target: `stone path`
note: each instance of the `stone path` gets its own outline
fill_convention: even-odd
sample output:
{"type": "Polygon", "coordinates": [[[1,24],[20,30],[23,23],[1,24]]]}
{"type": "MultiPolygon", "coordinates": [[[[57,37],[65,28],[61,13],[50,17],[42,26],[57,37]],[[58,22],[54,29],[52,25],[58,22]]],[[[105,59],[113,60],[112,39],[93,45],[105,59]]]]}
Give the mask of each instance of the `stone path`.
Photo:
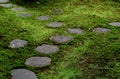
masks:
{"type": "Polygon", "coordinates": [[[18,12],[26,10],[25,8],[21,7],[18,7],[10,9],[15,12],[18,12]]]}
{"type": "Polygon", "coordinates": [[[40,16],[36,18],[40,21],[45,21],[50,19],[50,17],[48,16],[40,16]]]}
{"type": "Polygon", "coordinates": [[[13,4],[9,3],[5,4],[0,4],[0,6],[7,8],[10,8],[14,6],[13,4]]]}
{"type": "Polygon", "coordinates": [[[21,14],[17,14],[15,15],[23,18],[24,18],[32,16],[32,13],[22,13],[21,14]]]}
{"type": "Polygon", "coordinates": [[[63,26],[63,23],[59,22],[52,22],[46,25],[49,27],[50,27],[54,28],[63,26]]]}
{"type": "Polygon", "coordinates": [[[120,22],[110,22],[112,23],[108,23],[108,25],[115,26],[116,27],[120,27],[120,22]]]}
{"type": "Polygon", "coordinates": [[[12,74],[12,79],[38,79],[35,74],[35,73],[29,70],[25,69],[16,69],[12,70],[11,76],[12,74]]]}
{"type": "Polygon", "coordinates": [[[12,41],[11,40],[9,47],[14,48],[18,48],[23,47],[27,45],[27,41],[23,40],[16,39],[12,41]]]}
{"type": "MultiPolygon", "coordinates": [[[[50,65],[52,61],[52,59],[48,57],[42,57],[36,56],[38,57],[31,57],[27,59],[26,58],[25,64],[26,66],[37,67],[45,67],[50,65]]],[[[14,69],[13,71],[12,69],[11,76],[12,74],[12,79],[37,79],[37,78],[34,72],[31,71],[26,69],[14,69]]],[[[59,47],[55,46],[57,45],[44,44],[43,45],[36,47],[35,50],[36,51],[38,52],[46,55],[47,54],[53,54],[58,52],[59,51],[59,47]]],[[[58,36],[54,36],[50,37],[50,41],[52,41],[56,43],[60,43],[62,44],[70,42],[74,40],[74,38],[70,36],[56,35],[58,36]]],[[[9,0],[0,0],[0,6],[8,8],[11,8],[12,6],[12,11],[17,13],[17,12],[21,12],[26,11],[26,8],[21,7],[13,7],[13,6],[15,6],[11,3],[7,3],[10,1],[9,0]]],[[[28,42],[25,40],[16,39],[12,41],[11,40],[9,47],[12,48],[18,48],[26,46],[28,42]]],[[[67,31],[71,34],[80,34],[84,33],[84,30],[83,30],[79,28],[68,28],[67,31]]],[[[54,22],[48,23],[46,28],[49,27],[53,28],[62,27],[64,23],[56,21],[54,22]]],[[[104,28],[95,28],[94,27],[93,32],[98,33],[105,33],[110,31],[110,29],[104,28]]],[[[45,21],[50,20],[50,17],[48,16],[38,16],[36,19],[40,21],[45,21]]],[[[16,16],[22,17],[26,18],[27,17],[29,17],[33,15],[30,13],[19,13],[20,14],[16,14],[16,16]]],[[[61,9],[54,9],[56,10],[52,10],[51,14],[61,14],[65,12],[61,9]]],[[[120,22],[110,22],[112,23],[108,23],[108,25],[113,26],[120,27],[120,22]]]]}
{"type": "Polygon", "coordinates": [[[103,33],[111,31],[109,30],[111,29],[103,28],[95,28],[94,27],[93,32],[99,33],[103,33]]]}
{"type": "Polygon", "coordinates": [[[47,57],[31,57],[27,59],[26,60],[25,64],[29,66],[36,67],[45,67],[51,64],[51,58],[47,57]]]}
{"type": "Polygon", "coordinates": [[[56,43],[62,43],[60,44],[67,43],[73,40],[73,38],[69,36],[65,36],[59,35],[61,36],[53,36],[49,39],[52,41],[56,43]]]}
{"type": "Polygon", "coordinates": [[[0,0],[0,4],[4,3],[8,3],[10,1],[8,0],[0,0]]]}
{"type": "Polygon", "coordinates": [[[52,54],[58,52],[59,48],[57,46],[53,45],[44,44],[40,46],[39,46],[35,49],[36,51],[44,54],[52,54]]]}
{"type": "Polygon", "coordinates": [[[69,31],[68,32],[72,34],[82,34],[83,32],[83,30],[79,28],[71,28],[67,30],[69,31]]]}

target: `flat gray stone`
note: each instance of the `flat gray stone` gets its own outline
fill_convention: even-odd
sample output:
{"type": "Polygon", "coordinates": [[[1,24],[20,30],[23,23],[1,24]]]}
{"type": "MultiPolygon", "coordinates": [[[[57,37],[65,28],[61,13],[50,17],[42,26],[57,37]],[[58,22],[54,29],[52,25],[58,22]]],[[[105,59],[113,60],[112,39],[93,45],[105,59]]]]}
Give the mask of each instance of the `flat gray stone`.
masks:
{"type": "Polygon", "coordinates": [[[52,22],[46,25],[49,27],[56,28],[57,27],[61,27],[63,24],[60,22],[52,22]]]}
{"type": "Polygon", "coordinates": [[[12,74],[12,79],[38,79],[35,74],[35,73],[29,70],[25,69],[16,69],[12,70],[11,76],[12,74]]]}
{"type": "Polygon", "coordinates": [[[108,23],[108,25],[119,27],[120,27],[120,22],[110,22],[112,23],[108,23]]]}
{"type": "Polygon", "coordinates": [[[11,40],[9,47],[14,48],[18,48],[23,47],[27,45],[27,41],[23,40],[16,39],[12,41],[11,40]]]}
{"type": "Polygon", "coordinates": [[[70,28],[72,29],[68,29],[68,32],[72,34],[82,34],[83,32],[83,30],[79,28],[70,28]]]}
{"type": "Polygon", "coordinates": [[[73,38],[69,36],[64,36],[60,35],[62,36],[53,36],[49,39],[52,41],[56,43],[64,43],[69,42],[73,40],[73,38]]]}
{"type": "Polygon", "coordinates": [[[40,21],[45,21],[50,19],[50,17],[48,16],[40,16],[36,18],[40,21]]]}
{"type": "Polygon", "coordinates": [[[95,28],[94,27],[93,32],[99,33],[103,33],[111,31],[109,30],[111,29],[103,28],[95,28]]]}
{"type": "Polygon", "coordinates": [[[55,9],[54,11],[53,9],[51,13],[54,15],[57,14],[62,14],[64,12],[63,9],[55,9]]]}
{"type": "Polygon", "coordinates": [[[0,6],[7,8],[9,8],[13,6],[13,4],[9,3],[7,4],[0,4],[0,6]]]}
{"type": "Polygon", "coordinates": [[[21,14],[20,14],[15,15],[23,18],[32,16],[32,13],[23,13],[21,14]]]}
{"type": "Polygon", "coordinates": [[[21,7],[18,7],[10,9],[15,12],[18,12],[26,10],[25,8],[21,7]]]}
{"type": "Polygon", "coordinates": [[[50,54],[55,53],[60,49],[58,47],[53,45],[44,44],[40,46],[39,46],[35,49],[36,51],[44,54],[50,54]]]}
{"type": "Polygon", "coordinates": [[[0,4],[3,3],[8,3],[10,1],[8,0],[0,0],[0,4]]]}
{"type": "Polygon", "coordinates": [[[27,59],[26,60],[25,64],[28,66],[35,67],[45,67],[51,64],[51,58],[47,57],[31,57],[27,59]]]}

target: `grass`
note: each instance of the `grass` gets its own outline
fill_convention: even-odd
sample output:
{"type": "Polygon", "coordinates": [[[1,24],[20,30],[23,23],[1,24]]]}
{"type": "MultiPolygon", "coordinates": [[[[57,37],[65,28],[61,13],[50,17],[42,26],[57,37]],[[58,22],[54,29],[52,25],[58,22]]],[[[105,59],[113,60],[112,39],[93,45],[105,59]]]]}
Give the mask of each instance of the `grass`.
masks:
{"type": "Polygon", "coordinates": [[[119,21],[120,23],[120,7],[119,9],[120,5],[119,3],[107,0],[80,0],[67,0],[65,1],[60,1],[52,3],[52,2],[45,5],[32,5],[32,7],[25,7],[29,10],[26,11],[29,12],[33,13],[33,16],[28,18],[24,18],[16,17],[16,13],[13,12],[9,9],[7,9],[0,7],[0,78],[3,79],[11,79],[11,70],[19,68],[25,68],[35,72],[38,78],[39,79],[120,79],[120,53],[120,37],[119,32],[120,34],[120,28],[118,27],[113,27],[108,25],[109,22],[119,21]],[[45,55],[36,53],[34,50],[36,47],[42,44],[55,44],[49,40],[49,38],[54,35],[66,35],[74,37],[74,41],[71,42],[63,45],[61,44],[57,44],[60,49],[61,50],[57,53],[53,55],[45,55]],[[45,68],[33,68],[25,66],[25,60],[32,56],[47,56],[51,58],[52,58],[52,62],[50,66],[45,68]],[[15,39],[20,39],[27,40],[29,44],[25,47],[17,49],[12,49],[8,47],[10,42],[15,39]],[[60,21],[64,23],[64,26],[59,28],[54,29],[46,27],[46,24],[54,21],[60,21]],[[85,30],[84,34],[78,35],[69,34],[67,31],[68,28],[81,28],[85,30]],[[92,30],[96,27],[103,27],[111,29],[111,31],[107,33],[102,34],[100,33],[93,33],[92,30]],[[36,17],[40,15],[47,15],[51,16],[52,19],[48,21],[42,22],[36,20],[36,17]],[[51,15],[50,11],[57,8],[62,8],[64,11],[64,13],[60,15],[51,15]],[[27,31],[23,31],[25,28],[27,31]]]}

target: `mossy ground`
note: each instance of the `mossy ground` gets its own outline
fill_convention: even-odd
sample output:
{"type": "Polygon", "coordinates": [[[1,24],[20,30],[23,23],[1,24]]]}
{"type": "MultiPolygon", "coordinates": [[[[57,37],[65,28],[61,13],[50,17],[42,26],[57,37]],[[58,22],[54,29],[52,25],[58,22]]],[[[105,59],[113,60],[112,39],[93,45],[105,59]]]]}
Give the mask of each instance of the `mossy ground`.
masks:
{"type": "Polygon", "coordinates": [[[120,5],[119,3],[108,0],[83,0],[85,1],[79,0],[67,0],[63,1],[60,1],[52,3],[52,2],[45,5],[32,5],[32,7],[25,7],[27,8],[27,12],[29,12],[34,13],[32,17],[25,18],[15,17],[16,13],[11,11],[10,9],[7,9],[0,7],[0,78],[3,79],[11,79],[11,70],[19,68],[25,68],[35,72],[38,78],[39,79],[120,79],[120,34],[120,28],[118,27],[113,27],[108,25],[109,22],[119,21],[120,23],[120,5]],[[42,44],[56,44],[52,42],[48,39],[54,35],[66,35],[74,37],[74,41],[71,42],[63,45],[61,44],[57,44],[57,45],[60,49],[61,50],[57,53],[53,55],[45,55],[37,53],[34,50],[36,47],[42,44]],[[52,62],[50,66],[45,68],[33,68],[25,66],[25,60],[32,56],[47,56],[52,58],[52,62]],[[12,49],[8,47],[10,42],[15,39],[19,39],[26,40],[28,41],[28,45],[22,48],[16,49],[12,49]],[[46,24],[54,21],[60,21],[64,23],[64,26],[59,28],[54,29],[46,27],[46,24]],[[78,35],[69,34],[67,31],[68,28],[81,28],[85,30],[84,34],[78,35]],[[111,31],[107,33],[93,33],[92,30],[96,27],[102,27],[109,28],[111,31]],[[43,22],[37,21],[36,17],[40,15],[47,15],[51,16],[51,20],[43,22]],[[57,8],[62,8],[64,11],[64,13],[60,15],[51,15],[51,10],[55,9],[57,8]],[[25,28],[28,31],[24,31],[25,28]]]}

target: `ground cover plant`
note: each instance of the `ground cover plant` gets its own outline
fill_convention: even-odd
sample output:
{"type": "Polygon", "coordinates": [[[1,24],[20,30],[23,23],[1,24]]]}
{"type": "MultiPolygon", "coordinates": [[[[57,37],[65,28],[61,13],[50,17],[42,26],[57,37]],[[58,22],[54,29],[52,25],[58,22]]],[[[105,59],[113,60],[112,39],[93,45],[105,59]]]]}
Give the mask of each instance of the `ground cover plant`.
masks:
{"type": "Polygon", "coordinates": [[[6,8],[0,7],[0,78],[3,79],[12,79],[11,72],[11,70],[21,68],[29,69],[35,73],[38,79],[120,79],[120,34],[120,27],[114,27],[110,25],[108,25],[108,23],[113,22],[120,22],[120,4],[111,0],[69,0],[61,1],[57,0],[59,1],[55,1],[47,2],[49,3],[43,5],[39,3],[36,3],[30,6],[24,6],[27,10],[20,12],[15,12],[11,11],[11,8],[6,8]],[[25,65],[26,58],[33,57],[34,56],[41,56],[39,57],[45,56],[49,57],[53,60],[49,66],[42,68],[36,68],[28,66],[25,65]],[[53,54],[48,54],[48,55],[37,53],[34,49],[38,46],[43,44],[51,44],[56,45],[59,47],[59,51],[57,53],[53,54]],[[51,41],[50,37],[57,35],[63,35],[70,36],[74,38],[71,42],[63,44],[57,44],[51,41]],[[10,42],[15,39],[20,39],[28,41],[28,42],[27,46],[20,48],[14,49],[9,47],[10,42]],[[47,24],[55,21],[62,22],[64,26],[57,28],[53,28],[47,27],[47,24]],[[81,34],[71,34],[66,30],[70,28],[80,28],[85,31],[81,34]],[[97,33],[93,32],[93,29],[98,27],[110,29],[110,31],[105,33],[97,33]],[[32,13],[32,16],[30,17],[23,18],[16,16],[16,13],[26,13],[24,12],[28,12],[32,13]],[[46,21],[39,21],[36,17],[42,15],[46,15],[51,17],[51,19],[46,21]],[[62,9],[64,13],[53,15],[55,14],[51,14],[51,11],[57,9],[62,9]]]}

